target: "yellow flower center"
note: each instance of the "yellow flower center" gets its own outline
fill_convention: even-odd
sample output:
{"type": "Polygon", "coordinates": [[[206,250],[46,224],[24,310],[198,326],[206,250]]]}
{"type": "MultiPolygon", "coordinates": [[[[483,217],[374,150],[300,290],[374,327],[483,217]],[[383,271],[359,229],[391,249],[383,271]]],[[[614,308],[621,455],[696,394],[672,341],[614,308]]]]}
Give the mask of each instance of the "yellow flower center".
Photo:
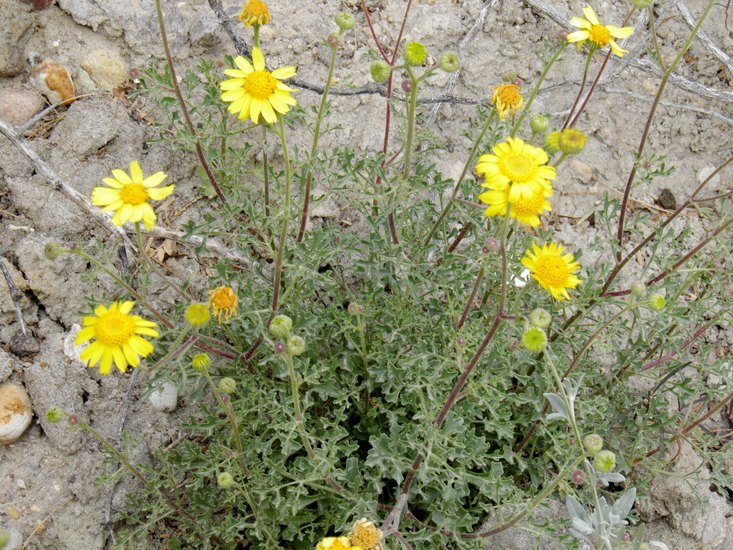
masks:
{"type": "Polygon", "coordinates": [[[517,216],[526,216],[541,213],[544,202],[544,194],[541,188],[540,190],[535,190],[529,198],[523,197],[511,204],[512,212],[517,216]]]}
{"type": "Polygon", "coordinates": [[[498,165],[499,171],[513,182],[518,183],[524,183],[533,179],[537,167],[535,162],[530,158],[522,154],[511,154],[499,159],[498,165]]]}
{"type": "Polygon", "coordinates": [[[589,32],[590,36],[590,40],[602,48],[609,44],[611,37],[609,30],[605,26],[598,24],[592,25],[589,32]]]}
{"type": "Polygon", "coordinates": [[[134,206],[139,205],[147,201],[149,197],[144,186],[138,183],[132,183],[124,186],[120,191],[120,198],[123,202],[134,206]]]}
{"type": "Polygon", "coordinates": [[[251,73],[245,78],[244,87],[245,92],[256,99],[265,100],[269,98],[274,92],[277,85],[277,79],[269,72],[264,70],[262,71],[255,71],[251,73]]]}
{"type": "Polygon", "coordinates": [[[111,311],[99,317],[95,327],[95,334],[98,341],[108,346],[118,347],[128,342],[131,337],[135,335],[136,329],[134,317],[113,311],[111,311]]]}
{"type": "Polygon", "coordinates": [[[540,256],[536,262],[536,278],[546,286],[558,288],[567,286],[570,271],[566,262],[559,256],[540,256]]]}
{"type": "Polygon", "coordinates": [[[505,84],[497,87],[493,97],[495,102],[506,107],[508,109],[518,109],[521,105],[523,100],[519,91],[519,86],[512,84],[505,84]]]}

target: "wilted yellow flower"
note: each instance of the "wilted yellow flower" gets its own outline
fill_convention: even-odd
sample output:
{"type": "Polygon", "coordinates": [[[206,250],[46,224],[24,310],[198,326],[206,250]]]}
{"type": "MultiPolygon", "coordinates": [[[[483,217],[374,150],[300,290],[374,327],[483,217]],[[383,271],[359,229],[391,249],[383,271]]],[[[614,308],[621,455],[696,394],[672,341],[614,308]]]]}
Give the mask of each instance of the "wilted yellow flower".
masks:
{"type": "Polygon", "coordinates": [[[521,95],[519,86],[515,84],[499,84],[494,90],[492,97],[492,101],[499,116],[502,120],[510,113],[515,114],[523,107],[523,99],[521,95]]]}
{"type": "Polygon", "coordinates": [[[144,179],[138,160],[130,163],[130,175],[119,169],[112,170],[113,177],[104,178],[103,182],[110,187],[97,187],[93,189],[91,197],[92,203],[96,206],[101,206],[103,212],[116,211],[111,221],[116,225],[121,226],[128,221],[135,222],[143,221],[148,231],[155,226],[156,216],[148,200],[150,199],[158,201],[165,199],[173,192],[175,185],[170,185],[163,187],[157,187],[168,177],[162,170],[144,179]]]}
{"type": "Polygon", "coordinates": [[[574,274],[581,266],[570,253],[564,254],[565,249],[562,245],[551,242],[540,247],[533,243],[531,250],[527,250],[521,262],[529,270],[531,275],[540,285],[544,289],[550,292],[553,297],[558,300],[570,299],[567,290],[575,288],[583,282],[574,274]]]}
{"type": "Polygon", "coordinates": [[[234,291],[229,286],[221,286],[209,292],[209,304],[212,309],[215,316],[220,323],[229,321],[237,312],[238,298],[234,291]]]}
{"type": "Polygon", "coordinates": [[[129,314],[135,303],[131,301],[121,302],[115,301],[108,308],[100,304],[94,309],[95,316],[84,317],[82,322],[83,327],[75,339],[75,345],[80,345],[92,339],[96,340],[88,345],[80,354],[81,361],[88,361],[88,366],[92,367],[100,363],[100,374],[110,374],[112,362],[120,371],[126,372],[127,366],[137,367],[140,362],[140,357],[145,357],[154,351],[154,346],[140,335],[159,338],[156,323],[144,319],[139,316],[129,314]]]}
{"type": "Polygon", "coordinates": [[[239,15],[239,20],[243,22],[246,26],[251,27],[256,25],[261,26],[269,23],[271,16],[267,4],[260,0],[248,0],[239,15]]]}
{"type": "Polygon", "coordinates": [[[510,185],[490,186],[490,190],[479,195],[479,200],[490,206],[484,211],[487,217],[496,216],[505,217],[508,206],[511,205],[510,212],[510,217],[516,219],[521,223],[534,227],[540,225],[539,215],[551,210],[551,204],[547,199],[554,194],[550,182],[531,186],[531,193],[520,195],[513,201],[509,201],[510,191],[510,185]]]}
{"type": "Polygon", "coordinates": [[[576,154],[584,149],[587,140],[586,135],[574,128],[567,128],[560,132],[558,145],[561,152],[568,154],[576,154]]]}
{"type": "Polygon", "coordinates": [[[230,102],[228,110],[237,115],[242,120],[251,119],[254,124],[259,123],[260,115],[268,123],[273,123],[277,121],[277,114],[285,114],[290,110],[290,106],[296,105],[296,101],[289,93],[296,91],[280,81],[296,75],[296,69],[291,66],[282,67],[271,72],[266,69],[263,52],[255,46],[252,50],[252,63],[240,55],[234,58],[237,69],[226,69],[225,74],[233,78],[221,82],[220,87],[223,91],[221,98],[224,102],[230,102]]]}
{"type": "Polygon", "coordinates": [[[587,40],[602,50],[609,44],[613,53],[620,57],[628,51],[622,49],[614,39],[615,38],[623,39],[629,37],[633,32],[633,27],[625,27],[621,28],[611,25],[602,25],[598,19],[592,7],[588,6],[582,9],[586,18],[572,17],[570,23],[582,30],[568,34],[567,39],[569,43],[578,43],[578,49],[587,40]]]}
{"type": "Polygon", "coordinates": [[[373,550],[380,547],[380,545],[383,535],[381,529],[374,524],[374,522],[368,521],[364,518],[360,518],[355,524],[350,534],[351,543],[364,549],[365,550],[373,550]]]}
{"type": "Polygon", "coordinates": [[[476,168],[476,172],[485,176],[485,183],[481,186],[493,189],[503,189],[509,184],[509,201],[513,203],[521,197],[530,201],[535,194],[537,188],[545,185],[555,178],[556,174],[555,168],[546,165],[549,159],[546,153],[541,149],[525,143],[521,139],[509,137],[507,141],[496,145],[492,150],[493,154],[485,154],[480,157],[476,168]]]}

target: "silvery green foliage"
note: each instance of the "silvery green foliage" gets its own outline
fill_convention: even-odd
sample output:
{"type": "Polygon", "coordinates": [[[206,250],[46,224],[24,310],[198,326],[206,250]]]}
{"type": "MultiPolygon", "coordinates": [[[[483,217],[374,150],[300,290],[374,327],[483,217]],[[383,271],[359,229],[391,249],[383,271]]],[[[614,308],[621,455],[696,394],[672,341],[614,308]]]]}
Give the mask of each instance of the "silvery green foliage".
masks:
{"type": "Polygon", "coordinates": [[[636,500],[636,489],[632,488],[626,492],[611,505],[607,503],[605,497],[601,496],[599,500],[600,505],[598,510],[589,511],[572,496],[566,497],[566,508],[571,520],[571,526],[570,531],[573,536],[596,547],[612,548],[614,540],[618,539],[621,530],[628,524],[626,518],[636,500]]]}
{"type": "Polygon", "coordinates": [[[547,415],[547,420],[550,421],[556,419],[563,419],[570,423],[570,418],[575,418],[574,403],[579,389],[582,383],[582,376],[575,382],[566,378],[562,383],[564,388],[569,402],[570,411],[569,412],[561,395],[556,393],[545,393],[543,394],[550,404],[554,412],[547,415]]]}

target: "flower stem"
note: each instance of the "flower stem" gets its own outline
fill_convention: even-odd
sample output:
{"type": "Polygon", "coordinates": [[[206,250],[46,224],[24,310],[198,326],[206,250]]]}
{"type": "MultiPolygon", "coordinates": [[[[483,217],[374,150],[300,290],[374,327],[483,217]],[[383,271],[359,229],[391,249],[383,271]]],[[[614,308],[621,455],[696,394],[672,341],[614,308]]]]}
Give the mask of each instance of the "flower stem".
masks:
{"type": "Polygon", "coordinates": [[[320,135],[320,128],[324,116],[327,103],[327,98],[332,84],[337,52],[337,45],[330,46],[331,54],[328,74],[322,95],[317,114],[309,163],[309,167],[307,172],[301,216],[299,233],[296,239],[296,243],[300,243],[303,239],[308,216],[309,207],[313,174],[313,165],[320,135]]]}
{"type": "Polygon", "coordinates": [[[198,158],[215,192],[225,206],[229,203],[220,188],[206,158],[200,143],[196,135],[195,127],[192,122],[178,82],[168,42],[164,19],[161,4],[161,0],[154,0],[155,4],[161,40],[171,77],[171,82],[186,125],[193,139],[198,158]]]}
{"type": "Polygon", "coordinates": [[[572,117],[574,111],[580,99],[585,88],[591,60],[595,51],[595,47],[591,47],[588,52],[586,59],[581,85],[577,95],[573,104],[569,112],[563,125],[562,130],[566,129],[572,117]]]}
{"type": "Polygon", "coordinates": [[[424,245],[428,245],[442,222],[449,212],[459,191],[464,179],[468,172],[469,168],[473,163],[473,160],[485,134],[496,116],[496,112],[492,109],[473,144],[460,175],[455,185],[452,193],[448,201],[437,220],[432,227],[425,240],[424,245]]]}

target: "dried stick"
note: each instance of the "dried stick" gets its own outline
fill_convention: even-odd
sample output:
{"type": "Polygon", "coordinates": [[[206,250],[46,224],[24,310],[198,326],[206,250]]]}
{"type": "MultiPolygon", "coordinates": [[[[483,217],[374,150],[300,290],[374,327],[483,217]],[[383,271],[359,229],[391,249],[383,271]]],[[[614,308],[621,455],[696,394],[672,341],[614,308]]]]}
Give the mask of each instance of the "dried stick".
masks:
{"type": "Polygon", "coordinates": [[[27,330],[22,313],[20,305],[21,294],[20,292],[14,283],[10,274],[5,264],[5,258],[0,255],[0,269],[2,272],[9,290],[10,295],[12,299],[16,315],[20,325],[22,334],[27,336],[27,330]]]}

